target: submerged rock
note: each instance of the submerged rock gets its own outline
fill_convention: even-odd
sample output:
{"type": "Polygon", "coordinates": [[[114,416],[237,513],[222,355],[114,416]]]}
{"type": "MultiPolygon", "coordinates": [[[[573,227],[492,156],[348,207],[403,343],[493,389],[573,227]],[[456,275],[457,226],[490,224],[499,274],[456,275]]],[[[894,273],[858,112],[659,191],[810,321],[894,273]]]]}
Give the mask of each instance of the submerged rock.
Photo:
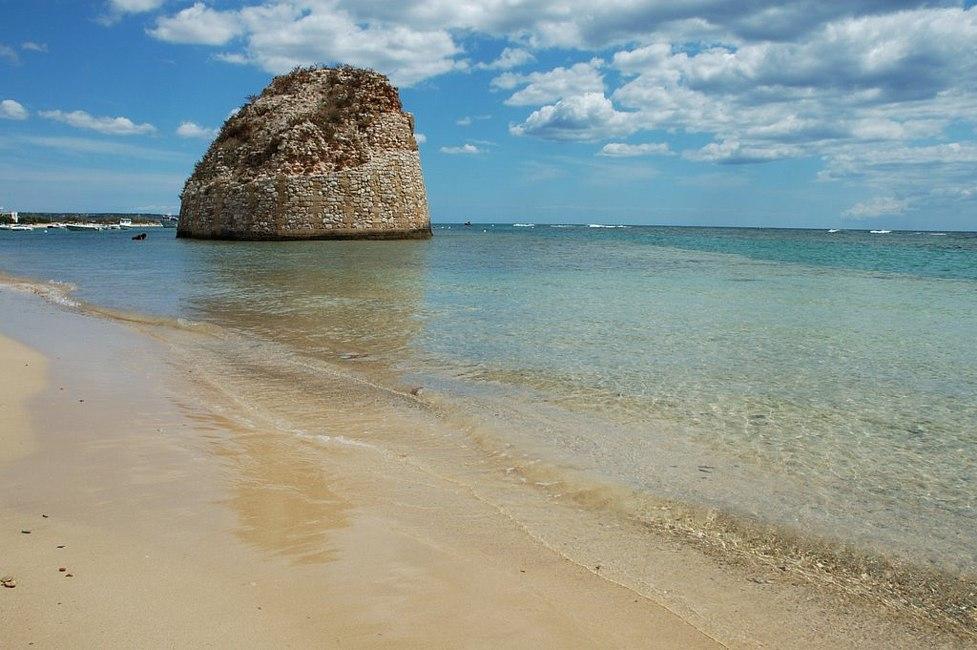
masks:
{"type": "Polygon", "coordinates": [[[349,67],[329,68],[299,68],[279,77],[227,120],[182,190],[178,237],[253,240],[371,238],[428,238],[432,234],[412,115],[403,111],[397,90],[378,72],[349,67]]]}

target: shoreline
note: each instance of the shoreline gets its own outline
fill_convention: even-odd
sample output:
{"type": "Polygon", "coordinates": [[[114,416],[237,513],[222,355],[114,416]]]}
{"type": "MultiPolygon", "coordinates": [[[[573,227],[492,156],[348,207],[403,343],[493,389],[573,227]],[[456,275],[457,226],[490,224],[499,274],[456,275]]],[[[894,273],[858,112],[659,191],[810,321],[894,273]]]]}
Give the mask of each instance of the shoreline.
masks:
{"type": "MultiPolygon", "coordinates": [[[[595,520],[585,502],[607,496],[581,494],[576,513],[546,497],[542,506],[553,506],[553,514],[544,514],[534,509],[541,507],[514,495],[530,486],[493,486],[466,483],[460,486],[477,494],[475,499],[460,509],[464,513],[474,502],[493,506],[508,524],[516,524],[523,536],[549,554],[578,567],[602,583],[616,584],[659,606],[681,613],[682,617],[729,645],[748,646],[757,643],[776,643],[796,646],[825,645],[858,638],[862,644],[908,646],[922,638],[934,643],[939,631],[900,626],[890,628],[887,614],[870,621],[871,609],[844,612],[852,603],[835,594],[821,592],[794,572],[783,574],[768,562],[743,567],[729,561],[726,539],[702,539],[693,528],[683,531],[639,519],[622,524],[620,519],[629,520],[627,513],[600,513],[595,520]],[[638,575],[617,569],[635,562],[635,552],[651,557],[655,566],[645,566],[638,575]],[[587,544],[563,548],[565,541],[559,533],[589,531],[587,544]],[[561,524],[562,528],[540,528],[532,522],[560,517],[580,519],[572,524],[561,524]],[[686,548],[675,549],[676,538],[685,537],[686,548]],[[732,597],[741,599],[743,604],[733,606],[725,601],[732,597]],[[627,538],[630,549],[618,547],[621,537],[627,538]],[[690,562],[703,566],[690,569],[690,562]],[[711,553],[707,546],[716,541],[711,553]],[[601,534],[592,532],[596,524],[601,534]]],[[[316,463],[322,461],[323,446],[329,454],[339,448],[344,455],[352,451],[349,438],[325,435],[325,444],[315,444],[316,463]]],[[[425,479],[456,480],[425,460],[425,479]]],[[[159,324],[151,319],[126,318],[128,324],[145,331],[159,324]]],[[[225,404],[228,422],[240,416],[240,403],[225,404]]],[[[412,477],[398,476],[399,488],[393,492],[410,491],[412,477]]],[[[111,328],[122,328],[119,324],[71,314],[75,318],[86,318],[111,328]]],[[[487,529],[475,537],[476,547],[495,532],[487,529]]],[[[211,404],[219,403],[226,396],[207,396],[211,404]]],[[[938,642],[953,646],[952,636],[938,642]]],[[[264,533],[260,528],[251,532],[260,539],[264,533]]],[[[390,467],[372,470],[385,475],[390,467]]],[[[387,454],[395,452],[396,445],[383,450],[387,454]]],[[[104,311],[101,316],[111,318],[118,316],[104,311]]],[[[62,295],[60,303],[71,305],[62,295]]],[[[350,473],[346,465],[341,473],[350,473]]],[[[58,311],[46,304],[45,309],[58,311]]]]}
{"type": "MultiPolygon", "coordinates": [[[[50,364],[49,383],[35,396],[15,386],[6,396],[11,408],[27,409],[37,452],[16,458],[6,450],[0,460],[0,511],[8,524],[0,535],[5,551],[0,573],[14,577],[17,587],[1,590],[0,622],[6,642],[61,646],[69,642],[104,646],[181,644],[254,645],[348,643],[358,646],[401,644],[630,647],[652,639],[663,645],[717,647],[716,642],[661,606],[545,550],[494,509],[439,486],[387,474],[384,460],[354,447],[313,445],[258,422],[250,429],[166,393],[174,371],[151,340],[123,326],[60,310],[29,296],[0,292],[4,359],[37,359],[37,347],[50,364]],[[50,335],[70,327],[74,343],[50,335]],[[431,495],[439,505],[432,523],[431,495]]],[[[14,382],[30,385],[19,371],[14,382]]]]}

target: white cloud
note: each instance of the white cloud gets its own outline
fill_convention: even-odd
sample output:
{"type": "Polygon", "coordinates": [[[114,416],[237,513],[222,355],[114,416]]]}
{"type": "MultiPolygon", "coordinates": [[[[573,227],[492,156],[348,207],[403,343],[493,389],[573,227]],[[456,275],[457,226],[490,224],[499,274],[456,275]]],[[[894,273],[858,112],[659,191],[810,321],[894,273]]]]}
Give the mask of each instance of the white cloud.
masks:
{"type": "Polygon", "coordinates": [[[459,146],[447,146],[439,148],[441,153],[455,155],[471,155],[483,153],[483,151],[476,146],[470,143],[459,146]]]}
{"type": "Polygon", "coordinates": [[[125,15],[130,14],[142,13],[155,10],[162,6],[166,0],[107,0],[106,12],[95,20],[105,26],[110,26],[115,24],[121,20],[125,15]]]}
{"type": "Polygon", "coordinates": [[[653,155],[670,155],[673,153],[670,149],[668,143],[648,143],[638,144],[616,143],[608,143],[602,147],[598,155],[608,157],[633,157],[653,155]]]}
{"type": "Polygon", "coordinates": [[[535,56],[527,50],[522,48],[515,48],[505,47],[498,58],[488,63],[478,63],[474,68],[485,70],[509,70],[529,63],[535,60],[535,56]]]}
{"type": "Polygon", "coordinates": [[[84,111],[64,112],[60,110],[51,110],[38,113],[43,117],[65,123],[76,128],[90,129],[104,134],[117,135],[130,135],[154,133],[157,129],[149,123],[137,124],[125,117],[95,117],[84,111]]]}
{"type": "Polygon", "coordinates": [[[4,44],[0,43],[0,60],[5,61],[10,64],[15,65],[19,62],[19,57],[16,50],[4,44]]]}
{"type": "Polygon", "coordinates": [[[480,115],[464,116],[455,120],[455,124],[459,126],[468,126],[472,125],[476,121],[482,121],[491,119],[492,116],[489,114],[484,114],[480,115]]]}
{"type": "Polygon", "coordinates": [[[155,28],[149,30],[150,35],[160,40],[175,43],[188,43],[210,45],[224,45],[241,33],[243,28],[237,13],[229,11],[219,11],[211,9],[202,3],[198,2],[174,15],[161,17],[157,19],[155,28]]]}
{"type": "Polygon", "coordinates": [[[525,75],[506,73],[492,80],[491,86],[496,89],[511,89],[521,86],[526,86],[506,99],[505,104],[512,106],[538,106],[572,96],[595,92],[602,93],[604,89],[603,78],[599,71],[603,64],[603,60],[594,58],[588,62],[576,64],[568,68],[559,67],[546,72],[535,72],[525,75]]]}
{"type": "Polygon", "coordinates": [[[426,143],[427,139],[425,134],[421,133],[415,133],[414,136],[415,140],[418,145],[426,143]]]}
{"type": "Polygon", "coordinates": [[[0,118],[14,120],[26,120],[29,114],[26,108],[18,102],[12,99],[5,99],[0,102],[0,118]]]}
{"type": "Polygon", "coordinates": [[[205,127],[199,125],[191,121],[185,121],[180,124],[176,130],[176,134],[183,138],[191,138],[212,139],[217,135],[218,129],[205,127]]]}
{"type": "Polygon", "coordinates": [[[238,65],[243,65],[251,63],[251,60],[245,55],[241,53],[227,52],[219,53],[215,55],[215,59],[228,63],[238,65]]]}
{"type": "Polygon", "coordinates": [[[857,203],[843,213],[844,215],[855,219],[867,219],[887,215],[891,215],[900,214],[906,211],[909,206],[908,200],[889,197],[877,197],[867,201],[857,203]]]}
{"type": "Polygon", "coordinates": [[[44,43],[38,43],[31,41],[27,41],[22,43],[21,47],[23,50],[44,53],[48,52],[48,46],[44,43]]]}
{"type": "Polygon", "coordinates": [[[155,10],[161,6],[166,0],[109,0],[109,5],[112,10],[123,13],[140,13],[155,10]]]}
{"type": "Polygon", "coordinates": [[[421,27],[413,28],[404,24],[379,20],[357,20],[335,0],[273,0],[234,11],[216,11],[198,3],[174,15],[158,19],[156,27],[148,32],[155,38],[170,42],[224,45],[239,35],[244,38],[244,51],[220,53],[217,58],[232,63],[251,63],[271,73],[280,74],[296,66],[317,63],[347,63],[376,69],[388,75],[395,84],[408,85],[464,66],[454,57],[462,52],[446,29],[421,27]]]}
{"type": "Polygon", "coordinates": [[[530,135],[549,139],[560,140],[590,141],[616,136],[627,135],[635,131],[634,119],[635,114],[617,111],[610,100],[600,93],[589,93],[560,100],[556,104],[545,106],[532,113],[522,124],[510,125],[510,132],[515,135],[530,135]]]}
{"type": "Polygon", "coordinates": [[[245,7],[232,10],[207,9],[202,2],[160,20],[151,33],[159,39],[233,46],[215,57],[279,74],[298,64],[344,62],[378,69],[400,85],[411,85],[459,69],[499,70],[490,87],[508,92],[507,105],[528,107],[526,119],[509,127],[512,134],[581,141],[621,138],[641,131],[658,140],[666,133],[705,135],[712,142],[683,156],[706,163],[756,163],[797,156],[824,161],[821,178],[872,183],[875,195],[904,195],[892,166],[900,166],[903,182],[921,190],[928,183],[940,186],[945,196],[957,195],[977,173],[977,165],[946,148],[924,152],[920,149],[959,139],[975,125],[977,62],[977,8],[948,0],[850,0],[846,2],[812,2],[808,0],[758,0],[750,2],[667,0],[541,0],[458,2],[446,0],[250,0],[245,7]],[[461,43],[485,38],[505,45],[497,60],[471,64],[461,43]],[[215,32],[169,23],[194,8],[218,17],[225,30],[215,32]],[[556,69],[513,73],[546,47],[568,60],[556,69]],[[894,154],[898,146],[909,156],[930,156],[930,162],[873,162],[871,152],[894,154]],[[616,51],[609,63],[593,63],[594,52],[616,51]]]}
{"type": "Polygon", "coordinates": [[[729,139],[724,141],[710,143],[698,150],[684,152],[682,156],[689,160],[714,162],[726,164],[742,164],[767,162],[799,155],[801,150],[792,146],[766,144],[761,146],[754,146],[744,145],[736,140],[729,139]]]}

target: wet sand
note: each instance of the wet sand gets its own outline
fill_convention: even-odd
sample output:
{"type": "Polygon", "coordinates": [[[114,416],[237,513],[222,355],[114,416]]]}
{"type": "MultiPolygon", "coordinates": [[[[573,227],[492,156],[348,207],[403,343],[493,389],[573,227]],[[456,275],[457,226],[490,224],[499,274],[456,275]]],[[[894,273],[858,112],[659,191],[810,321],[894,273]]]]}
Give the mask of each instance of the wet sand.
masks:
{"type": "Polygon", "coordinates": [[[598,569],[577,564],[542,545],[507,512],[438,477],[389,469],[390,459],[343,443],[325,446],[281,432],[259,420],[246,427],[173,391],[185,369],[168,362],[163,348],[132,328],[55,308],[32,296],[0,291],[0,392],[0,575],[13,577],[17,587],[0,589],[0,645],[14,647],[248,646],[253,647],[371,646],[488,647],[716,647],[718,642],[662,604],[601,576],[598,569]]]}
{"type": "Polygon", "coordinates": [[[0,473],[0,577],[11,575],[17,587],[0,589],[0,646],[73,647],[165,646],[270,647],[853,647],[968,647],[971,639],[946,634],[918,619],[895,616],[889,608],[758,558],[702,549],[608,507],[601,492],[559,500],[496,465],[500,462],[463,423],[441,418],[427,398],[384,389],[324,366],[307,375],[256,376],[249,345],[194,345],[197,335],[150,318],[63,306],[64,300],[34,282],[8,282],[0,293],[0,473]],[[297,407],[314,405],[317,436],[304,434],[288,416],[297,407]]]}

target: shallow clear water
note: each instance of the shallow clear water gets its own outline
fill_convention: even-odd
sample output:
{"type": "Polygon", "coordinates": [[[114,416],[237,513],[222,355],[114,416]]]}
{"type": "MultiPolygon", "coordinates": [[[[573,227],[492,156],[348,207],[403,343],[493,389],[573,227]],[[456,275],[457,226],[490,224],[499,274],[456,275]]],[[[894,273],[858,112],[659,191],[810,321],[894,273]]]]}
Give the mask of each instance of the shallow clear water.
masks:
{"type": "Polygon", "coordinates": [[[361,354],[360,367],[423,383],[504,420],[506,441],[546,459],[585,470],[598,478],[671,498],[715,507],[962,572],[977,572],[977,233],[933,233],[646,227],[617,228],[476,226],[439,226],[430,242],[340,242],[228,243],[175,240],[172,233],[152,229],[146,242],[131,242],[130,233],[0,232],[0,269],[12,274],[75,283],[78,297],[101,306],[208,322],[327,361],[361,354]]]}

